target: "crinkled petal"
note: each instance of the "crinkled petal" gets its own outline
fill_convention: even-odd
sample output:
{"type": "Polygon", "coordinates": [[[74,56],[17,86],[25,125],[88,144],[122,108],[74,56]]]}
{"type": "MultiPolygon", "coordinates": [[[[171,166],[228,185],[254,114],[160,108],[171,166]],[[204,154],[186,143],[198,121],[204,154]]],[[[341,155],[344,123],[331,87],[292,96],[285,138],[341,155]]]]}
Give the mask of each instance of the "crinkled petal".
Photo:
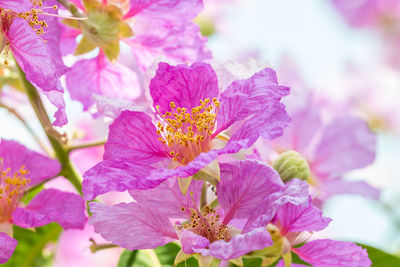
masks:
{"type": "Polygon", "coordinates": [[[255,250],[259,250],[272,245],[273,244],[272,240],[268,231],[265,227],[254,229],[254,230],[245,234],[239,234],[232,237],[228,242],[221,240],[211,243],[208,249],[202,248],[198,249],[196,248],[192,249],[196,252],[200,253],[204,256],[212,256],[221,260],[228,260],[237,258],[255,250]]]}
{"type": "Polygon", "coordinates": [[[210,245],[209,240],[206,238],[202,236],[196,234],[188,230],[184,229],[183,229],[178,232],[178,236],[182,247],[182,251],[187,254],[193,254],[197,252],[197,250],[199,250],[204,249],[210,245]]]}
{"type": "Polygon", "coordinates": [[[152,249],[166,244],[174,240],[178,239],[173,227],[166,216],[160,212],[154,207],[150,207],[143,203],[122,203],[111,207],[100,203],[93,202],[89,204],[92,215],[89,222],[94,225],[95,232],[99,233],[107,240],[115,244],[130,250],[141,249],[152,249]]]}
{"type": "Polygon", "coordinates": [[[153,64],[156,59],[164,59],[178,63],[185,62],[189,63],[202,62],[212,58],[212,54],[206,45],[208,39],[201,35],[198,25],[191,23],[173,24],[157,21],[151,20],[140,20],[135,22],[133,29],[135,36],[128,40],[124,40],[131,48],[137,60],[139,67],[144,71],[153,64]]]}
{"type": "MultiPolygon", "coordinates": [[[[56,44],[49,46],[45,43],[39,37],[25,21],[19,18],[16,18],[11,25],[7,35],[13,55],[19,65],[24,72],[28,81],[29,81],[45,92],[56,91],[62,93],[63,89],[59,80],[61,73],[60,67],[63,61],[57,57],[58,53],[52,51],[52,48],[56,47],[56,44]]],[[[67,122],[58,120],[55,124],[57,126],[61,126],[67,122]]],[[[63,112],[61,108],[59,112],[63,112]]]]}
{"type": "Polygon", "coordinates": [[[112,191],[122,192],[131,189],[149,189],[158,186],[165,179],[146,179],[154,168],[135,159],[119,158],[113,158],[102,161],[92,168],[83,174],[84,179],[82,185],[82,190],[85,200],[92,200],[97,196],[112,191]]]}
{"type": "Polygon", "coordinates": [[[32,3],[28,0],[2,0],[0,4],[0,8],[7,9],[11,10],[15,12],[23,12],[30,11],[32,7],[32,3]]]}
{"type": "Polygon", "coordinates": [[[189,187],[188,192],[193,192],[193,194],[189,194],[183,195],[179,186],[177,179],[170,179],[165,181],[154,189],[146,190],[130,190],[129,192],[134,199],[139,203],[146,203],[148,206],[155,207],[159,210],[165,214],[170,218],[180,218],[187,215],[188,218],[190,215],[190,210],[195,204],[196,208],[200,204],[200,200],[201,190],[203,182],[195,180],[192,181],[189,187]],[[182,207],[187,208],[186,213],[182,212],[181,209],[182,207]]]}
{"type": "Polygon", "coordinates": [[[198,13],[200,13],[203,8],[203,0],[177,0],[173,1],[169,0],[130,0],[130,11],[124,16],[127,17],[134,16],[139,20],[142,18],[160,19],[174,22],[175,21],[190,21],[196,17],[198,13]]]}
{"type": "Polygon", "coordinates": [[[378,188],[374,187],[363,181],[349,181],[337,178],[333,179],[330,179],[321,183],[318,188],[322,191],[324,196],[327,198],[333,195],[340,194],[354,194],[362,196],[368,198],[379,200],[381,191],[378,188]]]}
{"type": "Polygon", "coordinates": [[[316,267],[334,267],[338,266],[349,267],[367,267],[371,266],[371,262],[369,258],[366,250],[350,242],[337,241],[333,240],[325,239],[320,239],[309,242],[302,246],[298,248],[294,248],[292,249],[300,258],[316,267]]]}
{"type": "Polygon", "coordinates": [[[40,183],[49,178],[56,176],[61,170],[61,166],[57,160],[51,159],[47,157],[36,152],[30,150],[25,147],[17,142],[10,140],[6,140],[2,139],[0,142],[0,157],[3,162],[3,169],[10,168],[12,173],[20,170],[21,166],[25,166],[25,168],[30,172],[25,176],[31,180],[29,184],[30,187],[34,186],[40,183]]]}
{"type": "Polygon", "coordinates": [[[169,156],[162,147],[162,143],[158,139],[159,137],[156,132],[156,129],[150,117],[146,114],[142,112],[124,111],[120,115],[110,126],[109,135],[105,148],[104,159],[108,159],[115,157],[133,159],[143,164],[149,164],[157,162],[169,156]]]}
{"type": "Polygon", "coordinates": [[[207,98],[211,99],[218,96],[218,83],[216,75],[214,71],[210,65],[205,63],[195,63],[190,66],[183,64],[175,66],[168,65],[167,63],[159,63],[158,69],[155,77],[151,80],[150,87],[150,92],[153,99],[153,104],[155,108],[158,104],[161,113],[163,114],[167,111],[171,111],[170,102],[175,102],[177,107],[187,108],[189,111],[193,108],[200,105],[200,100],[207,98]]]}
{"type": "Polygon", "coordinates": [[[39,227],[52,222],[58,222],[64,229],[76,228],[83,229],[86,221],[86,217],[85,213],[86,207],[82,197],[76,194],[68,192],[64,192],[54,189],[48,189],[42,191],[32,199],[26,207],[22,208],[18,208],[12,213],[13,223],[21,227],[27,228],[34,227],[39,227]]]}
{"type": "Polygon", "coordinates": [[[220,99],[221,105],[217,115],[217,122],[218,132],[228,128],[230,126],[235,122],[242,120],[256,113],[266,111],[274,102],[279,101],[284,96],[289,95],[289,87],[281,86],[278,83],[275,71],[269,68],[265,68],[247,79],[234,81],[221,95],[220,99]]]}
{"type": "Polygon", "coordinates": [[[235,153],[244,148],[248,148],[255,143],[260,136],[269,139],[273,139],[282,135],[284,128],[290,123],[290,119],[286,112],[284,105],[276,101],[272,106],[268,107],[264,112],[261,112],[255,115],[246,121],[232,136],[224,149],[226,153],[235,153]]]}
{"type": "Polygon", "coordinates": [[[300,205],[308,202],[309,198],[308,184],[305,182],[298,179],[293,179],[288,183],[287,183],[281,193],[277,193],[271,194],[266,196],[263,204],[258,207],[249,218],[244,227],[242,232],[247,232],[260,227],[265,227],[276,215],[278,211],[281,206],[287,203],[292,203],[296,205],[300,205]]]}
{"type": "Polygon", "coordinates": [[[47,96],[48,100],[58,109],[54,115],[55,120],[53,123],[54,126],[58,126],[60,127],[68,123],[68,121],[67,116],[65,110],[66,106],[63,93],[58,91],[44,91],[43,93],[47,96]]]}
{"type": "Polygon", "coordinates": [[[0,232],[0,264],[6,263],[12,255],[18,243],[15,239],[11,237],[4,233],[0,232]]]}
{"type": "Polygon", "coordinates": [[[95,103],[92,97],[95,94],[109,97],[119,99],[133,100],[140,96],[141,93],[138,79],[135,73],[120,63],[110,63],[102,54],[94,58],[77,61],[66,75],[66,83],[72,99],[80,101],[83,104],[84,110],[87,110],[95,103]]]}
{"type": "Polygon", "coordinates": [[[278,174],[274,169],[263,163],[255,160],[244,160],[233,162],[220,164],[221,181],[217,184],[218,201],[225,213],[224,224],[228,224],[231,219],[249,218],[251,215],[258,206],[263,204],[265,196],[276,193],[280,193],[284,186],[278,174]]]}
{"type": "Polygon", "coordinates": [[[337,119],[325,128],[320,141],[315,151],[315,158],[311,163],[312,171],[319,177],[323,178],[328,176],[331,177],[335,177],[345,173],[348,171],[364,167],[372,163],[375,159],[376,139],[375,134],[371,132],[366,122],[360,119],[351,117],[337,119]]]}
{"type": "Polygon", "coordinates": [[[332,219],[322,216],[322,211],[317,208],[311,204],[312,200],[310,196],[308,203],[303,203],[299,205],[296,205],[289,202],[283,205],[279,210],[277,215],[275,219],[275,224],[278,224],[282,235],[292,232],[315,231],[319,231],[325,229],[328,225],[332,219]]]}

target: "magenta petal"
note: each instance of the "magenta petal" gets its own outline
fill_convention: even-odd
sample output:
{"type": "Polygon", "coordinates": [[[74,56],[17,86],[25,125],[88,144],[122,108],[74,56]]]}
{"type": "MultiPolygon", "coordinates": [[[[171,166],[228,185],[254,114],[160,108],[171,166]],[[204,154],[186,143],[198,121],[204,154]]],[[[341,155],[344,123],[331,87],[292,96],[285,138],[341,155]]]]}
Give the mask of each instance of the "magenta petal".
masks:
{"type": "Polygon", "coordinates": [[[309,192],[307,183],[298,179],[293,179],[288,183],[286,184],[281,193],[277,193],[266,196],[264,200],[263,204],[258,207],[249,218],[243,229],[243,232],[247,232],[253,229],[260,227],[265,227],[276,215],[278,211],[281,206],[287,203],[292,203],[296,205],[300,205],[308,202],[309,198],[309,192]]]}
{"type": "Polygon", "coordinates": [[[86,221],[85,209],[86,211],[85,203],[80,195],[67,192],[63,192],[55,189],[48,189],[42,191],[32,199],[26,207],[22,208],[18,208],[13,212],[12,216],[14,224],[24,228],[39,227],[52,222],[58,222],[64,229],[75,228],[83,229],[86,221]]]}
{"type": "Polygon", "coordinates": [[[66,75],[66,83],[72,99],[80,101],[83,104],[84,110],[87,110],[95,103],[92,97],[95,94],[118,99],[132,100],[136,98],[141,94],[140,87],[136,74],[126,67],[118,63],[110,63],[102,54],[94,58],[77,61],[66,75]]]}
{"type": "Polygon", "coordinates": [[[245,234],[241,234],[233,236],[230,241],[227,242],[223,240],[221,240],[211,243],[208,249],[202,248],[198,249],[196,248],[192,249],[196,252],[201,253],[204,257],[209,255],[221,260],[228,260],[237,258],[255,250],[259,250],[272,245],[273,243],[269,233],[267,229],[264,227],[262,228],[257,228],[252,231],[245,234]]]}
{"type": "Polygon", "coordinates": [[[125,158],[114,158],[112,159],[104,160],[83,174],[84,179],[82,185],[82,190],[85,200],[92,200],[97,196],[112,191],[122,192],[131,189],[148,189],[153,188],[163,182],[163,179],[158,179],[150,180],[146,178],[154,168],[148,165],[145,165],[134,159],[132,160],[125,158]]]}
{"type": "Polygon", "coordinates": [[[61,170],[61,166],[57,160],[51,159],[47,157],[36,152],[32,151],[28,149],[22,145],[14,141],[1,139],[0,144],[0,157],[3,161],[3,168],[10,168],[12,172],[16,172],[24,165],[29,172],[26,177],[32,180],[29,184],[30,187],[34,186],[40,183],[49,178],[56,176],[61,170]]]}
{"type": "Polygon", "coordinates": [[[203,9],[203,0],[178,0],[174,1],[166,0],[130,0],[130,9],[128,13],[125,17],[135,16],[139,19],[144,18],[161,19],[171,21],[175,21],[179,20],[186,21],[190,21],[195,18],[198,13],[203,9]]]}
{"type": "Polygon", "coordinates": [[[284,235],[291,232],[318,231],[323,229],[327,227],[331,220],[332,219],[322,216],[322,212],[317,208],[311,204],[311,196],[308,203],[297,205],[291,203],[287,203],[280,208],[276,218],[278,224],[282,234],[284,235]]]}
{"type": "Polygon", "coordinates": [[[228,153],[235,153],[244,148],[248,148],[255,143],[260,136],[269,139],[273,139],[277,137],[282,135],[284,128],[290,123],[290,119],[285,110],[284,105],[276,101],[272,106],[267,108],[264,112],[260,112],[249,119],[242,125],[236,133],[232,136],[224,149],[228,153]]]}
{"type": "Polygon", "coordinates": [[[23,12],[30,11],[32,7],[32,3],[28,0],[2,0],[0,4],[0,8],[7,9],[11,10],[15,12],[23,12]]]}
{"type": "Polygon", "coordinates": [[[363,181],[348,181],[338,178],[330,179],[325,181],[319,185],[319,189],[323,192],[325,198],[338,194],[353,194],[360,195],[364,197],[379,200],[380,196],[380,190],[374,187],[363,181]]]}
{"type": "Polygon", "coordinates": [[[0,264],[6,263],[12,255],[18,242],[13,238],[4,233],[0,232],[0,264]]]}
{"type": "Polygon", "coordinates": [[[277,172],[272,168],[261,162],[253,160],[244,160],[228,163],[220,163],[221,182],[217,185],[218,200],[225,213],[224,224],[228,224],[231,219],[246,218],[250,216],[259,206],[263,204],[265,196],[281,192],[284,186],[277,172]]]}
{"type": "Polygon", "coordinates": [[[316,267],[334,267],[338,266],[349,267],[367,267],[371,266],[371,262],[369,258],[366,250],[350,242],[337,241],[333,240],[325,239],[320,239],[309,242],[302,246],[298,248],[294,248],[292,249],[300,258],[316,267]]]}
{"type": "Polygon", "coordinates": [[[169,156],[164,150],[161,143],[158,139],[159,137],[156,132],[156,129],[150,117],[146,114],[142,112],[124,111],[120,115],[110,126],[109,135],[105,148],[104,159],[109,159],[113,157],[125,157],[129,159],[133,159],[143,164],[149,164],[157,162],[169,156]]]}
{"type": "Polygon", "coordinates": [[[239,80],[235,81],[222,93],[220,98],[221,106],[217,116],[217,122],[218,132],[226,129],[235,122],[244,119],[249,116],[259,112],[263,112],[268,109],[271,104],[276,101],[280,101],[281,97],[285,96],[289,94],[289,87],[281,86],[278,83],[275,71],[269,68],[266,68],[257,73],[245,80],[239,80]]]}
{"type": "Polygon", "coordinates": [[[195,205],[196,207],[200,205],[200,200],[201,190],[203,182],[201,181],[193,180],[190,185],[188,192],[193,192],[192,195],[188,193],[185,195],[182,194],[176,178],[174,179],[170,179],[165,181],[154,189],[146,190],[130,190],[129,192],[134,199],[139,203],[145,203],[152,207],[156,207],[160,211],[168,215],[169,218],[181,218],[187,215],[181,211],[182,207],[190,209],[195,205]]]}
{"type": "Polygon", "coordinates": [[[154,207],[150,207],[144,204],[132,203],[127,204],[123,203],[110,207],[103,204],[93,202],[89,204],[90,209],[93,214],[89,222],[94,225],[95,232],[99,233],[107,240],[113,243],[130,250],[141,249],[152,249],[166,244],[178,238],[173,227],[166,216],[161,213],[154,207]]]}
{"type": "Polygon", "coordinates": [[[204,249],[210,245],[209,240],[206,238],[202,236],[196,234],[188,230],[184,229],[183,229],[178,232],[178,236],[182,247],[182,251],[187,254],[193,254],[197,252],[200,250],[204,249]]]}
{"type": "Polygon", "coordinates": [[[333,177],[338,176],[348,171],[364,167],[372,163],[375,157],[376,137],[369,128],[366,122],[357,118],[348,117],[337,119],[325,128],[320,141],[315,152],[315,160],[311,163],[313,171],[320,177],[333,177]]]}
{"type": "Polygon", "coordinates": [[[158,104],[163,115],[166,111],[170,111],[170,102],[175,102],[177,107],[187,108],[189,111],[193,108],[200,105],[200,100],[207,98],[211,99],[218,96],[218,83],[216,75],[214,71],[210,65],[205,63],[195,63],[190,66],[183,64],[175,66],[168,65],[167,63],[159,63],[158,69],[155,76],[151,81],[150,86],[150,91],[155,108],[158,104]]]}

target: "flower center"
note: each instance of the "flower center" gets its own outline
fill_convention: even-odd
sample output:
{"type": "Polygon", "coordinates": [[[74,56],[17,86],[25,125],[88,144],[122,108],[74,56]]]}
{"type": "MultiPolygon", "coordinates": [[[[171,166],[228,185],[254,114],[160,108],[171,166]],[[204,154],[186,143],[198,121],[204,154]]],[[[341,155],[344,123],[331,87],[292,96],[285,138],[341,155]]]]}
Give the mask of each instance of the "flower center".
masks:
{"type": "MultiPolygon", "coordinates": [[[[215,98],[211,100],[208,98],[200,101],[200,105],[191,109],[190,112],[185,108],[177,107],[174,102],[170,103],[171,112],[168,111],[163,114],[157,126],[157,132],[160,141],[168,146],[169,154],[174,160],[179,162],[182,164],[186,164],[196,158],[201,152],[208,152],[211,148],[210,143],[215,125],[216,121],[216,115],[217,111],[220,106],[220,102],[215,98]]],[[[157,106],[157,110],[159,113],[159,106],[157,106]]]]}
{"type": "Polygon", "coordinates": [[[26,176],[29,172],[23,164],[18,171],[12,172],[10,168],[3,168],[3,159],[0,159],[0,223],[6,221],[10,221],[12,212],[18,207],[19,203],[23,196],[25,191],[26,186],[30,183],[30,179],[27,179],[26,176]]]}
{"type": "MultiPolygon", "coordinates": [[[[208,239],[211,243],[219,240],[230,241],[231,237],[228,226],[219,222],[220,215],[216,214],[215,210],[207,206],[206,205],[201,213],[196,207],[196,209],[190,208],[190,220],[179,227],[184,229],[189,230],[208,239]]],[[[186,210],[183,206],[181,209],[182,212],[186,212],[186,210]]]]}

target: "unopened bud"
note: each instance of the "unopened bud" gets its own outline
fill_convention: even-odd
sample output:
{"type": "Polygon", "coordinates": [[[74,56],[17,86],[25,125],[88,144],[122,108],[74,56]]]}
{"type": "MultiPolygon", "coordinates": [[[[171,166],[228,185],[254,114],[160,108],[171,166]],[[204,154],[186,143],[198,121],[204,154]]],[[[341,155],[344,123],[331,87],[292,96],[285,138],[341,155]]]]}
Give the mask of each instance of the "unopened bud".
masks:
{"type": "Polygon", "coordinates": [[[296,178],[303,180],[309,179],[310,175],[310,169],[306,159],[296,151],[286,151],[279,156],[274,162],[272,167],[279,173],[281,178],[284,183],[289,182],[291,179],[296,178]]]}

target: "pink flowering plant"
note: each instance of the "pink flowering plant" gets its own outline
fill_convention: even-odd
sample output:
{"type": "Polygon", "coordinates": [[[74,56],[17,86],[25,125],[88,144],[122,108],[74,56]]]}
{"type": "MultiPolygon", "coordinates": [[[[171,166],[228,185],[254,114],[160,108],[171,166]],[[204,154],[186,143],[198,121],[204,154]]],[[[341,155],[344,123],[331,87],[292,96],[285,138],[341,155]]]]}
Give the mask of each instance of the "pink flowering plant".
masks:
{"type": "Polygon", "coordinates": [[[0,134],[0,264],[7,266],[115,266],[127,267],[138,266],[274,266],[361,267],[378,266],[382,258],[390,260],[389,266],[400,266],[399,258],[372,247],[344,240],[329,232],[329,226],[334,220],[323,215],[323,204],[335,194],[358,194],[379,202],[381,191],[363,181],[348,181],[347,173],[372,165],[376,154],[377,137],[360,118],[350,115],[324,117],[323,107],[311,101],[302,106],[297,94],[290,97],[290,87],[282,84],[273,68],[263,67],[235,76],[232,63],[222,66],[215,62],[195,20],[204,8],[201,0],[0,0],[0,108],[4,109],[24,127],[30,139],[2,122],[0,134]],[[74,128],[69,111],[87,123],[74,128]],[[75,100],[84,107],[75,109],[75,100]]]}

